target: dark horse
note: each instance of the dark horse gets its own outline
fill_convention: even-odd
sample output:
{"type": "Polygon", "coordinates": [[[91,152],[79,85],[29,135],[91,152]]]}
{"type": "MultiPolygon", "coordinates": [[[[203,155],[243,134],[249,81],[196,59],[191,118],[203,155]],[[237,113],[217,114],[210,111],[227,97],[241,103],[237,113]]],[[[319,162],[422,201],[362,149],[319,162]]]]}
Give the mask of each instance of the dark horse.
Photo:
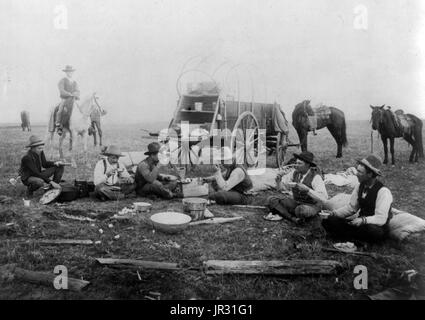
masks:
{"type": "MultiPolygon", "coordinates": [[[[342,157],[342,147],[347,145],[345,116],[343,112],[337,108],[333,107],[326,107],[328,112],[328,116],[323,117],[319,115],[317,118],[317,125],[315,129],[318,130],[322,128],[327,127],[329,131],[334,138],[337,144],[337,153],[336,157],[338,158],[342,157]]],[[[307,140],[308,132],[313,130],[312,129],[309,118],[315,115],[315,111],[310,104],[310,100],[304,100],[304,101],[296,105],[292,115],[292,123],[298,134],[302,151],[307,151],[307,140]]]]}
{"type": "Polygon", "coordinates": [[[30,119],[29,112],[28,112],[24,110],[20,113],[21,119],[21,123],[22,131],[25,131],[25,127],[28,131],[31,131],[30,119]]]}
{"type": "Polygon", "coordinates": [[[396,122],[395,115],[389,110],[384,109],[385,105],[381,106],[370,106],[372,110],[371,121],[373,130],[378,130],[383,143],[385,156],[384,159],[384,164],[388,164],[388,153],[387,140],[390,139],[390,150],[392,158],[392,164],[395,165],[394,152],[394,139],[402,137],[413,147],[409,158],[409,162],[418,162],[418,158],[424,158],[422,139],[422,130],[423,124],[421,120],[412,114],[405,114],[406,123],[406,127],[400,129],[396,122]]]}

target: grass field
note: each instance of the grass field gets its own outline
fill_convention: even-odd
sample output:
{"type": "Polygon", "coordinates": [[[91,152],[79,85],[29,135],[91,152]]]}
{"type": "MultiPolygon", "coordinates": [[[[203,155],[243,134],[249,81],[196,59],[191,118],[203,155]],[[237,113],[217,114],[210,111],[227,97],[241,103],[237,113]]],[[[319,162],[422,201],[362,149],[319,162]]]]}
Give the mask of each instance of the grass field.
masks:
{"type": "MultiPolygon", "coordinates": [[[[262,220],[262,210],[244,210],[215,205],[209,207],[216,216],[242,215],[246,219],[228,224],[191,227],[177,235],[167,235],[156,232],[140,221],[126,222],[112,222],[107,219],[100,219],[95,222],[83,222],[60,218],[56,213],[62,210],[69,212],[76,211],[114,213],[135,201],[131,199],[116,202],[102,203],[94,199],[82,199],[60,207],[56,205],[43,206],[32,200],[32,208],[24,207],[22,201],[23,187],[12,188],[7,181],[16,174],[30,134],[45,135],[45,127],[34,127],[31,133],[21,131],[19,127],[0,127],[0,194],[12,197],[15,201],[11,204],[0,204],[0,224],[15,222],[16,226],[12,232],[0,233],[0,265],[15,263],[20,267],[31,270],[52,272],[56,264],[68,267],[69,276],[87,280],[92,283],[82,292],[58,291],[52,287],[40,286],[16,280],[0,284],[0,299],[143,299],[150,290],[162,293],[161,299],[358,299],[367,294],[375,294],[396,284],[400,272],[411,269],[425,274],[425,244],[423,236],[401,243],[390,241],[382,245],[371,245],[363,250],[384,255],[376,259],[369,257],[326,252],[322,248],[331,246],[332,242],[327,238],[317,218],[301,227],[284,222],[271,222],[262,220]],[[156,261],[176,262],[184,266],[200,266],[202,261],[212,259],[247,260],[322,259],[341,261],[344,267],[339,274],[332,276],[267,277],[263,276],[207,276],[197,271],[167,272],[139,271],[140,279],[136,271],[112,269],[96,265],[93,259],[101,257],[128,258],[156,261]],[[59,238],[100,240],[102,244],[89,246],[48,246],[29,242],[23,243],[16,240],[59,238]],[[367,290],[356,290],[353,285],[355,265],[367,266],[369,279],[367,290]],[[117,241],[113,238],[117,235],[121,235],[117,241]]],[[[425,163],[408,164],[409,149],[406,141],[398,140],[396,144],[396,166],[385,166],[383,181],[393,193],[395,207],[425,218],[425,187],[423,180],[425,173],[425,163]]],[[[354,165],[354,159],[365,156],[370,152],[370,127],[367,121],[348,122],[348,146],[343,151],[343,159],[336,159],[336,146],[327,129],[318,131],[318,136],[309,136],[309,150],[314,152],[318,163],[325,172],[336,172],[354,165]]],[[[143,151],[152,139],[144,138],[139,126],[114,125],[104,128],[105,144],[118,143],[124,151],[143,151]]],[[[92,148],[84,155],[81,151],[77,159],[78,169],[67,167],[64,178],[69,181],[76,179],[92,180],[92,172],[100,150],[92,148]]],[[[151,214],[166,209],[180,211],[182,207],[180,200],[162,201],[154,201],[151,214]]],[[[253,204],[264,205],[264,199],[272,192],[265,192],[253,198],[253,204]]],[[[328,185],[329,195],[351,190],[328,185]]],[[[382,155],[382,145],[375,134],[374,150],[382,155]]],[[[161,125],[151,124],[150,129],[161,129],[161,125]]],[[[291,140],[298,140],[292,129],[291,140]]],[[[273,166],[273,159],[269,159],[268,164],[273,166]]],[[[140,197],[140,201],[153,201],[140,197]]],[[[299,151],[294,148],[288,152],[299,151]]],[[[423,294],[422,286],[418,289],[423,294]]]]}

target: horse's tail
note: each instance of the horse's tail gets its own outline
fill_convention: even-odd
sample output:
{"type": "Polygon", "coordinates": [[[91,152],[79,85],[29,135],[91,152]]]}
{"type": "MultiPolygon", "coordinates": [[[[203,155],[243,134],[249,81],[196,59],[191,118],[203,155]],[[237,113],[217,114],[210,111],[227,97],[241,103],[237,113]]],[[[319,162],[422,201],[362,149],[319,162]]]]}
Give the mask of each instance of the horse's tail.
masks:
{"type": "Polygon", "coordinates": [[[421,119],[417,118],[416,123],[417,121],[416,127],[414,132],[416,144],[418,151],[418,155],[420,158],[424,158],[423,144],[422,137],[422,132],[423,124],[421,119]]]}
{"type": "Polygon", "coordinates": [[[346,132],[346,125],[345,116],[343,115],[341,127],[341,140],[342,146],[346,147],[348,144],[346,132]]]}

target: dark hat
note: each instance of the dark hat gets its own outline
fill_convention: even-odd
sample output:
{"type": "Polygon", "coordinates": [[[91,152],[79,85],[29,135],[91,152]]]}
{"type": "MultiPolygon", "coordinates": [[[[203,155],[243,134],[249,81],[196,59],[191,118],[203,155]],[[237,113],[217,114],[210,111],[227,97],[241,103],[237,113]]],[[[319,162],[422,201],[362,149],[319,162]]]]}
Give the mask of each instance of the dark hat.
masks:
{"type": "Polygon", "coordinates": [[[119,147],[115,145],[111,145],[105,149],[102,153],[103,155],[110,156],[116,156],[120,157],[124,156],[121,152],[119,147]]]}
{"type": "Polygon", "coordinates": [[[66,68],[61,71],[66,72],[71,72],[76,70],[72,67],[73,66],[68,65],[65,67],[66,68]]]}
{"type": "Polygon", "coordinates": [[[31,135],[29,139],[29,144],[25,147],[28,148],[34,147],[46,144],[37,136],[35,135],[31,135]]]}
{"type": "Polygon", "coordinates": [[[148,155],[155,154],[159,153],[160,148],[160,144],[156,142],[153,142],[148,145],[148,151],[143,154],[148,155]]]}
{"type": "Polygon", "coordinates": [[[298,154],[294,154],[294,157],[299,159],[308,163],[312,166],[318,166],[312,161],[314,160],[314,156],[313,153],[306,151],[305,151],[298,154]]]}
{"type": "Polygon", "coordinates": [[[368,168],[374,172],[378,175],[382,176],[382,174],[380,170],[380,168],[382,165],[382,161],[380,157],[376,155],[372,154],[361,160],[357,160],[357,162],[363,165],[368,168]]]}

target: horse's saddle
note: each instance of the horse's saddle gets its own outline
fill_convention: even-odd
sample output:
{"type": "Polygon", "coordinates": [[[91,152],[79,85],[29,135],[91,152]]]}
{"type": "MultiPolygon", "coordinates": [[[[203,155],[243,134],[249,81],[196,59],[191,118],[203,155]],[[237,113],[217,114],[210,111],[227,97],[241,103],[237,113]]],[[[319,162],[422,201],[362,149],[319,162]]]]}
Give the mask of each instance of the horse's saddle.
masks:
{"type": "Polygon", "coordinates": [[[314,108],[313,109],[315,116],[320,119],[329,119],[331,114],[331,109],[327,106],[320,104],[320,105],[314,108]]]}
{"type": "Polygon", "coordinates": [[[312,108],[314,113],[314,115],[308,115],[309,121],[310,130],[314,130],[317,129],[318,125],[318,121],[320,122],[329,120],[331,113],[331,109],[327,106],[324,105],[320,103],[314,108],[312,108]]]}
{"type": "Polygon", "coordinates": [[[399,109],[394,112],[395,120],[396,127],[400,134],[405,134],[410,135],[411,133],[412,128],[414,125],[414,121],[406,114],[404,114],[403,110],[399,109]]]}

